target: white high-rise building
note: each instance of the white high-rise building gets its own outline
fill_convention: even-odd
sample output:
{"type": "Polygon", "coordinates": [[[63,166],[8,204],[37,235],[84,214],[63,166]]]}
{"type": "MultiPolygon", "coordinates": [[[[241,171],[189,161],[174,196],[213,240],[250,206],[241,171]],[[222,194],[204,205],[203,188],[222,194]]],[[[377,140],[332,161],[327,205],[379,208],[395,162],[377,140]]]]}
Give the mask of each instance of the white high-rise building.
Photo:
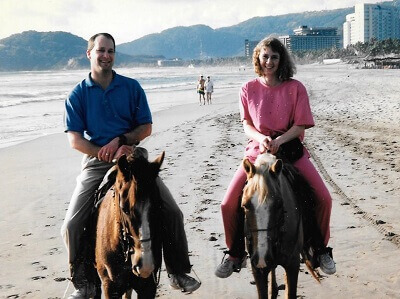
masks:
{"type": "Polygon", "coordinates": [[[345,49],[348,45],[360,42],[364,43],[368,41],[372,38],[379,40],[383,40],[391,38],[400,39],[400,12],[397,8],[387,4],[357,4],[355,7],[355,12],[346,16],[346,21],[343,25],[343,46],[345,49]]]}

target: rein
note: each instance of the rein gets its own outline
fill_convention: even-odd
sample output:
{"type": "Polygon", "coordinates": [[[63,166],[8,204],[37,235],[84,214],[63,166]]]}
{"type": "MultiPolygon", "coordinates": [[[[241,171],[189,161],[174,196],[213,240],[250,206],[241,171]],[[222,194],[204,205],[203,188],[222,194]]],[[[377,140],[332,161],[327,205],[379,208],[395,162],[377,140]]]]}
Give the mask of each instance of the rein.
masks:
{"type": "Polygon", "coordinates": [[[267,232],[272,230],[276,228],[277,227],[281,226],[281,222],[283,221],[279,221],[278,223],[273,226],[263,229],[249,229],[247,230],[251,233],[258,232],[268,231],[267,232]]]}
{"type": "MultiPolygon", "coordinates": [[[[121,208],[120,203],[120,198],[118,195],[118,209],[120,214],[121,222],[121,231],[119,238],[121,242],[122,248],[123,253],[125,258],[125,262],[127,263],[131,254],[133,254],[134,250],[134,238],[130,232],[126,222],[130,222],[126,215],[121,208]]],[[[153,271],[152,276],[157,287],[160,283],[161,271],[161,266],[158,270],[158,274],[153,271]]],[[[145,239],[139,239],[140,242],[143,243],[152,241],[152,237],[145,239]]],[[[113,195],[114,199],[117,195],[115,191],[114,187],[112,187],[113,195]]],[[[114,205],[117,203],[114,200],[114,205]]],[[[115,211],[116,213],[116,208],[115,211]]]]}
{"type": "MultiPolygon", "coordinates": [[[[247,238],[251,238],[251,234],[253,233],[264,232],[268,232],[273,230],[282,226],[284,221],[283,215],[282,215],[277,222],[273,225],[269,227],[265,228],[259,228],[261,229],[255,228],[249,228],[246,224],[247,238]]],[[[296,236],[298,236],[300,229],[301,219],[302,219],[301,215],[299,215],[296,227],[296,236]]],[[[281,238],[278,238],[278,240],[276,243],[276,245],[281,244],[282,241],[281,238]]],[[[293,256],[295,252],[295,249],[293,249],[293,252],[289,255],[292,256],[293,256]]],[[[271,239],[270,236],[267,236],[267,239],[271,239]]]]}
{"type": "MultiPolygon", "coordinates": [[[[121,222],[120,221],[121,228],[119,237],[122,248],[123,253],[125,258],[125,262],[128,262],[130,255],[135,251],[133,250],[134,244],[134,238],[130,232],[127,223],[128,222],[126,218],[127,218],[125,214],[122,210],[120,206],[120,197],[116,194],[114,187],[112,187],[113,195],[114,199],[118,196],[118,211],[120,216],[121,222]]],[[[115,208],[114,210],[116,214],[117,212],[116,201],[114,200],[114,204],[115,208]]],[[[115,215],[115,219],[117,219],[117,215],[115,215]]]]}
{"type": "Polygon", "coordinates": [[[247,228],[247,231],[250,233],[263,232],[267,232],[272,230],[283,225],[283,217],[281,217],[275,224],[275,225],[265,228],[257,229],[259,228],[247,228]]]}

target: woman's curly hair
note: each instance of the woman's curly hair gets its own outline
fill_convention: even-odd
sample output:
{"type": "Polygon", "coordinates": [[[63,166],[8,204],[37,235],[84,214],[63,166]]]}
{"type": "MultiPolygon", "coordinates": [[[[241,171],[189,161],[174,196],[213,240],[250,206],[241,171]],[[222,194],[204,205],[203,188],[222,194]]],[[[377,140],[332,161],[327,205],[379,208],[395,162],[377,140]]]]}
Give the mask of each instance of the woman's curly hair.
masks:
{"type": "Polygon", "coordinates": [[[253,63],[255,72],[260,76],[263,76],[263,72],[260,64],[259,57],[260,53],[263,48],[269,47],[274,52],[279,53],[280,59],[278,68],[277,73],[277,77],[283,81],[290,80],[288,79],[292,78],[296,71],[296,68],[292,59],[288,51],[281,41],[277,38],[273,37],[267,37],[259,42],[255,48],[253,52],[253,63]]]}

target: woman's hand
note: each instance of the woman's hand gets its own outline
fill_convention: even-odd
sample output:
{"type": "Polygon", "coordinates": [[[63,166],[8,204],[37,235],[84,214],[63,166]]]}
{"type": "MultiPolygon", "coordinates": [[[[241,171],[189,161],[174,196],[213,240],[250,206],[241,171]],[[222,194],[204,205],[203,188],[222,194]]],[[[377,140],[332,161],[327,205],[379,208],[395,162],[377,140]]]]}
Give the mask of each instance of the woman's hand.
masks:
{"type": "Polygon", "coordinates": [[[276,154],[278,151],[281,144],[279,137],[275,139],[273,139],[269,136],[267,136],[259,142],[259,146],[260,152],[261,154],[267,152],[267,151],[271,153],[272,154],[276,154]]]}
{"type": "Polygon", "coordinates": [[[266,152],[266,151],[270,150],[270,144],[272,140],[270,136],[264,136],[266,137],[262,139],[259,143],[259,149],[261,154],[266,152]]]}
{"type": "Polygon", "coordinates": [[[278,151],[280,147],[280,146],[282,143],[281,144],[280,139],[278,136],[278,138],[271,140],[268,145],[270,147],[268,148],[271,154],[275,155],[278,151]]]}

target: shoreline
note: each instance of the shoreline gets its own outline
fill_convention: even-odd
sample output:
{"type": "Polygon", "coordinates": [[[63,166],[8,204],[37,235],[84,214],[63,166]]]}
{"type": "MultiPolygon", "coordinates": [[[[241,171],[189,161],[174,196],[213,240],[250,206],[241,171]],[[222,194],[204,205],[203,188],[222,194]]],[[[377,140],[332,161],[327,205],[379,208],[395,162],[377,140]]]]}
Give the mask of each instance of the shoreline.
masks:
{"type": "MultiPolygon", "coordinates": [[[[87,76],[88,70],[84,71],[46,72],[21,74],[22,78],[27,78],[38,84],[30,85],[21,82],[21,77],[17,74],[12,74],[4,78],[9,84],[1,93],[0,110],[0,148],[4,148],[50,134],[63,131],[64,99],[75,85],[87,76]]],[[[233,88],[239,83],[245,80],[247,72],[240,72],[225,67],[213,67],[193,70],[185,68],[164,68],[154,75],[154,69],[146,68],[127,68],[117,69],[118,73],[135,79],[141,84],[147,95],[151,111],[155,112],[165,110],[178,105],[187,104],[188,102],[197,103],[197,97],[195,88],[198,74],[205,71],[213,77],[218,87],[216,94],[225,92],[225,89],[233,88]]]]}
{"type": "MultiPolygon", "coordinates": [[[[153,117],[153,133],[155,128],[161,127],[156,124],[159,119],[166,121],[166,120],[176,122],[182,121],[185,119],[190,119],[196,110],[194,108],[199,106],[199,104],[190,103],[186,104],[181,104],[172,106],[156,111],[152,113],[153,117]],[[178,118],[171,118],[171,115],[173,115],[177,112],[182,112],[180,111],[185,111],[186,115],[178,115],[178,118]],[[186,112],[190,110],[191,114],[186,112]],[[164,117],[163,115],[168,115],[168,117],[164,117]]],[[[34,141],[38,139],[44,138],[45,139],[51,136],[61,134],[66,135],[64,131],[64,127],[50,129],[55,132],[42,132],[36,136],[30,138],[26,137],[20,137],[24,140],[19,140],[11,141],[7,143],[0,145],[0,152],[4,149],[10,148],[34,141]],[[58,130],[61,129],[62,131],[58,130]]],[[[205,113],[211,113],[208,111],[201,112],[197,111],[199,116],[205,113]]],[[[204,107],[210,106],[206,104],[205,106],[201,105],[204,107]]]]}

